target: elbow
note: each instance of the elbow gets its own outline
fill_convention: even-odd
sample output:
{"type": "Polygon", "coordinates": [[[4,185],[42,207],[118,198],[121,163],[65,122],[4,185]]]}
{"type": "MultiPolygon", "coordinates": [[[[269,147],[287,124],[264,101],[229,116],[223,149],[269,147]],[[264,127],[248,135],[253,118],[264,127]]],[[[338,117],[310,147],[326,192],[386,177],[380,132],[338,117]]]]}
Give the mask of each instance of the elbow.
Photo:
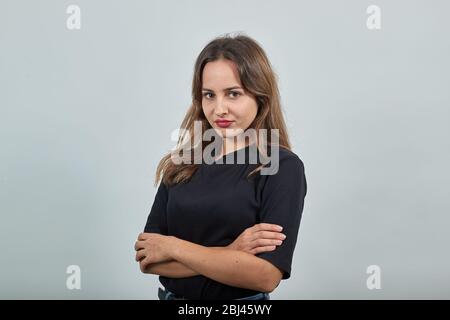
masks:
{"type": "Polygon", "coordinates": [[[274,291],[278,286],[282,278],[282,272],[276,267],[270,264],[271,265],[266,268],[266,272],[262,273],[264,274],[263,281],[260,281],[258,290],[265,293],[270,293],[274,291]]]}
{"type": "Polygon", "coordinates": [[[262,287],[260,291],[266,293],[270,293],[274,291],[278,286],[280,282],[280,280],[274,279],[272,280],[268,280],[264,281],[266,282],[262,287]]]}

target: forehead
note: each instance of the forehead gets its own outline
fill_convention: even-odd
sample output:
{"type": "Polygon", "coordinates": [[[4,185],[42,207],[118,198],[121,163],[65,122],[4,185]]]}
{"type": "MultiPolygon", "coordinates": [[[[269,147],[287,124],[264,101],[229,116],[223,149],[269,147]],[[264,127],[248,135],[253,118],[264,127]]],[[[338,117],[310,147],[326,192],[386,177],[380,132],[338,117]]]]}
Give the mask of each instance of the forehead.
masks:
{"type": "Polygon", "coordinates": [[[223,88],[236,86],[241,85],[237,68],[235,63],[229,60],[222,60],[224,59],[206,63],[204,68],[202,78],[203,81],[202,86],[211,89],[219,89],[223,88]]]}

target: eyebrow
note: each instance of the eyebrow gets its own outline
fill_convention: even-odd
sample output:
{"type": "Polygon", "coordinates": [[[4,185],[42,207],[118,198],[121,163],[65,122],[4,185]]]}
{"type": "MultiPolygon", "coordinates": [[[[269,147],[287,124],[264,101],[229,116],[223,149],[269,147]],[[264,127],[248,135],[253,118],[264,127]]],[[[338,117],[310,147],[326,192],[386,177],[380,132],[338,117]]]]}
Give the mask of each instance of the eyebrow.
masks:
{"type": "MultiPolygon", "coordinates": [[[[223,89],[223,91],[226,91],[234,89],[243,89],[239,86],[234,86],[232,87],[228,87],[230,88],[223,89]]],[[[214,92],[213,90],[206,88],[202,88],[202,91],[209,91],[214,92]]]]}

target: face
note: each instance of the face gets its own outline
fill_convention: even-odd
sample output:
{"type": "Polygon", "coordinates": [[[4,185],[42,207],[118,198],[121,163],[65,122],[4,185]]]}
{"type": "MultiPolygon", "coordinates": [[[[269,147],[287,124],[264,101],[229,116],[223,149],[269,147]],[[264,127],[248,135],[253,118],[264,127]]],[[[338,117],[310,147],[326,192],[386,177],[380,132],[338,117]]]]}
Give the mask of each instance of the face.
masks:
{"type": "Polygon", "coordinates": [[[203,70],[202,97],[202,109],[209,123],[222,138],[231,138],[244,132],[250,125],[256,116],[258,107],[255,97],[243,89],[235,63],[229,60],[220,59],[206,64],[203,70]],[[222,123],[217,120],[226,120],[231,121],[228,123],[222,123]]]}

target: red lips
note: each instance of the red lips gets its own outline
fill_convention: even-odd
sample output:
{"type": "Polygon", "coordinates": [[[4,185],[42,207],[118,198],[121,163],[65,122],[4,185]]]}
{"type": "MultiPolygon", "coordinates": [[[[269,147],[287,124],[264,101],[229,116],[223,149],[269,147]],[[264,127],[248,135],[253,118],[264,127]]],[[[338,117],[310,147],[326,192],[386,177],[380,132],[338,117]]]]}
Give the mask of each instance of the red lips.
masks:
{"type": "Polygon", "coordinates": [[[215,123],[220,127],[225,128],[231,125],[234,121],[227,120],[223,120],[219,119],[220,120],[216,120],[215,123]]]}

